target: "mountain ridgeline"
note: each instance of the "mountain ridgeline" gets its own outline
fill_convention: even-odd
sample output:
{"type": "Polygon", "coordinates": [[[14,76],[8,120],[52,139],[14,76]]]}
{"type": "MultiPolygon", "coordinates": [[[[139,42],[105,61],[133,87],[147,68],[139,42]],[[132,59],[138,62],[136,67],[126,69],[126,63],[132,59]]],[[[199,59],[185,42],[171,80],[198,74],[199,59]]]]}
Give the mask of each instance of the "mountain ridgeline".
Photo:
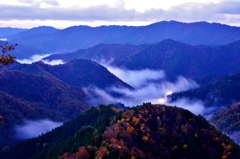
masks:
{"type": "Polygon", "coordinates": [[[173,21],[162,21],[146,26],[141,26],[135,27],[131,26],[102,26],[98,27],[80,26],[75,26],[67,28],[62,30],[58,30],[53,28],[45,27],[34,28],[24,32],[25,33],[20,33],[10,37],[8,40],[17,43],[32,46],[44,52],[61,52],[74,51],[80,49],[85,49],[101,43],[112,44],[118,43],[141,44],[148,44],[155,43],[161,41],[165,39],[171,39],[190,44],[195,45],[221,45],[226,44],[240,40],[240,28],[236,27],[229,26],[216,23],[199,22],[191,23],[185,23],[173,21]]]}
{"type": "Polygon", "coordinates": [[[133,70],[149,69],[158,70],[164,70],[168,77],[172,79],[179,75],[196,80],[201,84],[205,83],[214,78],[223,76],[224,75],[235,74],[240,72],[240,63],[238,62],[240,59],[240,41],[225,45],[216,46],[194,45],[185,44],[180,42],[169,39],[153,44],[138,45],[116,44],[103,44],[99,45],[86,49],[79,50],[72,53],[64,54],[54,54],[47,57],[43,59],[48,60],[60,59],[66,62],[73,59],[84,58],[94,60],[101,62],[111,62],[112,66],[133,70]]]}
{"type": "Polygon", "coordinates": [[[14,28],[6,27],[4,28],[0,28],[0,38],[7,38],[8,36],[15,35],[22,32],[29,30],[27,29],[14,28]]]}

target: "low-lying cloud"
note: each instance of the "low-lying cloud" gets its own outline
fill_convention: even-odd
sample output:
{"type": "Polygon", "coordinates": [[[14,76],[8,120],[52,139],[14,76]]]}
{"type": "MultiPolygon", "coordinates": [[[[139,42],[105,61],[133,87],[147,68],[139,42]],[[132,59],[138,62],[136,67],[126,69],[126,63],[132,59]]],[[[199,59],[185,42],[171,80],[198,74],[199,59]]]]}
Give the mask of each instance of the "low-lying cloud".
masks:
{"type": "Polygon", "coordinates": [[[7,41],[7,38],[0,38],[0,41],[7,41]]]}
{"type": "Polygon", "coordinates": [[[32,56],[28,59],[23,59],[21,60],[17,59],[16,61],[20,63],[27,64],[31,64],[31,63],[39,61],[44,58],[49,56],[51,54],[45,54],[41,55],[34,55],[32,56]]]}
{"type": "Polygon", "coordinates": [[[0,20],[33,20],[39,20],[43,21],[48,20],[60,20],[83,21],[152,21],[169,20],[192,21],[211,21],[220,22],[224,21],[227,23],[233,21],[238,24],[239,18],[239,1],[231,1],[223,0],[215,3],[211,2],[206,2],[201,3],[193,1],[185,1],[185,3],[177,3],[169,8],[164,10],[162,3],[156,3],[154,7],[153,5],[148,7],[145,6],[150,4],[152,4],[147,1],[141,3],[145,3],[146,5],[140,7],[140,8],[135,5],[132,7],[128,7],[128,1],[116,1],[113,6],[109,6],[109,3],[97,4],[83,7],[82,5],[63,7],[56,4],[52,4],[44,2],[40,2],[30,3],[32,5],[14,5],[0,4],[0,8],[4,16],[0,18],[0,20]],[[10,9],[13,12],[9,12],[10,9]],[[29,13],[35,13],[33,14],[27,14],[29,13]],[[235,19],[235,15],[238,17],[235,19]]]}
{"type": "Polygon", "coordinates": [[[103,90],[96,88],[84,88],[85,93],[89,95],[90,99],[89,102],[94,105],[103,104],[117,103],[118,102],[122,103],[126,106],[132,107],[133,106],[140,105],[143,103],[150,102],[156,104],[163,104],[175,106],[180,107],[187,109],[197,115],[199,114],[204,115],[208,114],[211,110],[205,108],[202,101],[193,101],[186,99],[181,99],[172,103],[168,102],[167,96],[175,92],[183,91],[195,88],[199,86],[196,82],[190,79],[185,78],[181,76],[178,76],[176,82],[171,82],[166,80],[164,71],[160,70],[129,70],[111,67],[112,66],[106,66],[110,72],[111,72],[121,79],[136,88],[132,90],[125,88],[120,88],[112,87],[107,90],[103,90]],[[115,92],[123,95],[120,97],[114,97],[107,92],[115,92]],[[97,96],[91,97],[93,91],[97,96]]]}
{"type": "Polygon", "coordinates": [[[42,61],[46,64],[53,65],[57,65],[66,63],[62,60],[60,59],[56,59],[58,60],[50,60],[52,61],[46,60],[40,60],[42,61]]]}
{"type": "Polygon", "coordinates": [[[128,70],[120,69],[116,67],[108,66],[106,66],[108,70],[114,74],[116,76],[121,79],[125,82],[129,84],[134,87],[139,87],[144,85],[148,82],[152,80],[164,79],[165,75],[164,71],[160,70],[151,70],[147,69],[141,70],[135,71],[137,70],[128,70]]]}
{"type": "Polygon", "coordinates": [[[45,63],[45,64],[54,65],[64,64],[65,62],[63,60],[59,59],[55,59],[50,61],[48,60],[42,60],[42,59],[51,55],[52,54],[45,54],[41,55],[34,55],[32,56],[28,59],[23,59],[21,60],[17,59],[16,61],[23,64],[32,64],[34,62],[41,61],[45,63]]]}
{"type": "Polygon", "coordinates": [[[36,137],[42,134],[52,130],[53,129],[63,124],[62,122],[56,122],[46,119],[42,119],[44,120],[31,121],[33,120],[25,120],[23,124],[15,126],[16,138],[19,139],[26,139],[36,137]]]}
{"type": "Polygon", "coordinates": [[[231,134],[227,133],[225,134],[227,135],[233,140],[240,145],[240,131],[233,131],[231,134]]]}
{"type": "Polygon", "coordinates": [[[171,103],[167,102],[167,101],[162,104],[164,104],[174,106],[180,107],[186,109],[190,111],[196,115],[200,114],[206,116],[204,115],[208,115],[208,111],[204,106],[203,102],[199,100],[200,101],[192,101],[184,98],[182,99],[181,99],[171,103]]]}

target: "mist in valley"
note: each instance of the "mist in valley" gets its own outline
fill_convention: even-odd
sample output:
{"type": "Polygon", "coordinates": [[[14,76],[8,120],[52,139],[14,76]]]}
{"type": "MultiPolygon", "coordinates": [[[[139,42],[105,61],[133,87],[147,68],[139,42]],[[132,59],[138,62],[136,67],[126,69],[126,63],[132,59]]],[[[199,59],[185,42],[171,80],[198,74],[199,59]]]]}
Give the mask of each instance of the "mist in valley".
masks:
{"type": "Polygon", "coordinates": [[[102,90],[96,87],[86,88],[84,90],[87,95],[90,96],[89,103],[94,105],[116,103],[120,102],[121,103],[128,107],[131,107],[145,103],[150,102],[154,104],[163,104],[180,107],[187,109],[197,115],[200,114],[209,117],[209,113],[212,112],[213,108],[209,109],[210,108],[205,108],[203,102],[199,100],[200,101],[192,101],[188,99],[181,99],[177,101],[171,103],[167,100],[167,96],[175,92],[185,91],[191,89],[199,87],[199,86],[194,80],[186,78],[182,76],[178,76],[174,82],[168,80],[164,71],[162,70],[152,70],[148,69],[140,70],[130,70],[118,68],[105,63],[104,66],[112,73],[123,81],[129,84],[135,88],[132,90],[125,88],[117,88],[113,86],[108,88],[107,90],[102,90]],[[118,93],[122,95],[121,97],[116,97],[112,96],[109,92],[114,92],[118,93]],[[91,92],[98,94],[98,98],[91,96],[91,92]]]}
{"type": "MultiPolygon", "coordinates": [[[[89,99],[85,102],[90,105],[97,106],[101,104],[110,104],[121,103],[128,107],[133,107],[145,103],[150,102],[154,104],[165,104],[171,106],[181,107],[190,111],[196,115],[201,115],[210,121],[213,114],[217,111],[218,107],[213,107],[209,108],[205,107],[201,100],[192,100],[185,98],[180,99],[174,102],[170,102],[167,97],[169,95],[175,92],[179,92],[184,91],[191,89],[198,88],[200,85],[193,80],[182,76],[177,76],[175,81],[169,81],[164,70],[153,70],[149,69],[137,70],[130,70],[116,67],[111,65],[111,62],[101,62],[105,60],[101,60],[99,63],[105,67],[113,74],[126,83],[133,87],[133,89],[125,88],[118,88],[115,86],[110,86],[104,90],[93,86],[82,88],[89,99]],[[117,96],[113,94],[118,94],[117,96]]],[[[16,134],[16,138],[21,139],[25,139],[37,136],[48,131],[49,131],[57,126],[61,125],[61,123],[47,120],[43,120],[35,121],[26,120],[23,125],[15,126],[16,134]]],[[[43,55],[35,55],[28,59],[16,60],[21,63],[30,63],[38,61],[42,61],[46,64],[52,65],[65,64],[61,59],[51,60],[53,61],[41,60],[45,57],[49,56],[51,54],[47,54],[43,55]]],[[[228,135],[235,139],[238,133],[228,134],[228,135]]]]}
{"type": "Polygon", "coordinates": [[[34,62],[41,61],[45,63],[45,64],[54,65],[64,64],[65,63],[64,61],[60,59],[48,60],[44,60],[42,59],[51,55],[49,52],[48,54],[36,55],[34,55],[26,59],[16,59],[17,62],[24,64],[32,64],[34,62]]]}
{"type": "Polygon", "coordinates": [[[48,119],[44,119],[40,120],[25,120],[22,125],[17,125],[14,127],[16,134],[15,138],[19,140],[21,140],[36,137],[49,131],[50,131],[55,128],[62,125],[64,123],[60,122],[56,122],[48,119]]]}

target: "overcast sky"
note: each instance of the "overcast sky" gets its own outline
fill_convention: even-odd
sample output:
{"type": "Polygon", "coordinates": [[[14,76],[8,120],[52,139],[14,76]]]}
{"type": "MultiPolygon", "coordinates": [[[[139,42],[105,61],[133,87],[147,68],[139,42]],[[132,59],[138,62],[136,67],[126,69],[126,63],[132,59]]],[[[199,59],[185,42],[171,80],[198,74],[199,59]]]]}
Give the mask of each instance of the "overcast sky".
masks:
{"type": "Polygon", "coordinates": [[[240,0],[0,0],[0,7],[1,12],[0,19],[0,27],[13,27],[30,28],[42,25],[53,26],[57,28],[64,28],[75,25],[87,25],[91,26],[110,25],[147,25],[156,22],[166,20],[173,20],[185,22],[203,21],[214,22],[237,26],[240,26],[240,0]]]}

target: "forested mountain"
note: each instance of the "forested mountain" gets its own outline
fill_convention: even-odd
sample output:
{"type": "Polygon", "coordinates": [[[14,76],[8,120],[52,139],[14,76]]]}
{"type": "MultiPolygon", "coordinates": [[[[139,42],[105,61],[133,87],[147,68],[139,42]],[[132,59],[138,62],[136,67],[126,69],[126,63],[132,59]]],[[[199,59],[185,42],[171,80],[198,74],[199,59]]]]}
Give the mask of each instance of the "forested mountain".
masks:
{"type": "Polygon", "coordinates": [[[146,26],[141,26],[137,27],[129,26],[102,26],[98,27],[80,26],[75,26],[64,29],[59,31],[46,34],[45,33],[41,33],[36,36],[35,33],[28,36],[12,36],[9,40],[16,43],[28,45],[33,46],[40,50],[47,52],[63,52],[72,51],[80,49],[84,49],[102,43],[111,44],[120,43],[143,44],[155,43],[162,40],[167,39],[171,39],[179,41],[190,44],[199,45],[203,44],[208,45],[218,45],[227,44],[235,41],[240,40],[240,28],[214,23],[201,22],[189,23],[184,23],[173,21],[164,21],[156,23],[146,26]]]}
{"type": "Polygon", "coordinates": [[[86,96],[82,90],[73,87],[66,84],[61,81],[54,78],[46,78],[42,76],[30,74],[18,71],[0,71],[0,81],[3,85],[1,86],[0,91],[4,92],[10,95],[23,100],[35,103],[42,107],[47,107],[49,112],[51,110],[58,111],[59,115],[66,118],[70,118],[69,114],[73,115],[81,111],[84,106],[83,101],[86,96]],[[67,113],[63,111],[70,111],[67,113]],[[75,110],[71,110],[71,108],[74,109],[75,110]],[[63,109],[65,106],[65,110],[63,109]],[[65,104],[68,103],[68,105],[65,104]],[[67,105],[67,110],[66,108],[67,105]]]}
{"type": "Polygon", "coordinates": [[[213,77],[220,77],[224,75],[234,74],[240,72],[240,63],[238,62],[240,59],[240,44],[239,46],[240,41],[235,42],[230,44],[218,46],[190,45],[169,39],[153,44],[135,46],[137,45],[105,44],[97,45],[97,46],[67,54],[58,54],[52,55],[44,59],[52,60],[55,59],[61,59],[67,62],[69,60],[79,58],[84,58],[98,60],[112,61],[111,65],[118,67],[125,68],[132,70],[150,69],[157,70],[164,70],[168,77],[172,79],[179,75],[193,79],[200,83],[205,83],[213,77]]]}
{"type": "Polygon", "coordinates": [[[240,102],[239,102],[237,103],[236,103],[215,113],[212,118],[211,121],[218,129],[226,133],[232,137],[236,142],[240,143],[240,102]]]}
{"type": "Polygon", "coordinates": [[[218,46],[205,46],[201,45],[195,46],[189,45],[175,41],[169,39],[155,44],[150,45],[146,47],[137,53],[132,55],[123,60],[116,61],[115,65],[125,67],[129,69],[142,69],[146,68],[153,69],[161,69],[165,71],[170,77],[178,75],[195,79],[201,78],[205,76],[214,75],[221,76],[240,72],[240,63],[236,62],[240,59],[239,53],[240,49],[239,45],[233,44],[218,46]]]}
{"type": "MultiPolygon", "coordinates": [[[[113,86],[115,87],[133,89],[131,86],[125,83],[111,73],[105,68],[94,61],[79,59],[66,63],[67,64],[53,66],[45,64],[42,62],[38,62],[31,64],[25,64],[15,63],[0,70],[0,80],[1,86],[0,91],[2,94],[0,106],[1,104],[0,114],[6,117],[4,126],[1,130],[0,139],[0,146],[8,145],[12,145],[14,133],[13,130],[13,125],[17,124],[21,124],[24,119],[48,119],[65,121],[74,117],[87,107],[94,96],[95,100],[102,97],[93,91],[87,93],[84,92],[83,88],[94,87],[102,89],[106,89],[113,86]]],[[[113,95],[119,95],[118,93],[113,95]]]]}
{"type": "MultiPolygon", "coordinates": [[[[22,142],[11,149],[0,154],[0,158],[4,159],[4,158],[8,159],[12,158],[25,159],[32,157],[37,154],[41,157],[47,153],[49,157],[56,158],[62,154],[66,151],[72,151],[72,153],[77,151],[78,147],[82,144],[87,146],[87,144],[96,144],[96,147],[100,145],[102,138],[102,134],[106,127],[114,117],[119,110],[111,105],[107,106],[102,105],[97,108],[92,107],[80,114],[75,118],[65,123],[61,126],[57,128],[52,131],[40,136],[36,138],[30,139],[22,142]],[[69,143],[72,143],[72,145],[68,146],[69,143]],[[61,144],[64,147],[60,148],[61,144]]],[[[46,156],[41,158],[46,158],[46,156]]]]}
{"type": "Polygon", "coordinates": [[[238,101],[240,101],[240,82],[239,84],[240,78],[240,74],[237,74],[233,75],[225,76],[219,79],[213,81],[207,84],[203,85],[198,88],[181,92],[177,92],[172,94],[168,96],[169,101],[176,101],[182,98],[186,98],[192,100],[199,100],[203,101],[204,105],[207,106],[216,106],[220,108],[222,106],[226,106],[234,103],[238,101]]]}
{"type": "Polygon", "coordinates": [[[78,89],[66,84],[59,80],[54,78],[47,78],[42,76],[30,74],[18,71],[0,71],[0,81],[1,85],[0,90],[1,93],[0,104],[1,105],[0,114],[5,117],[3,126],[0,131],[1,131],[1,139],[0,144],[1,146],[11,144],[14,138],[13,125],[21,123],[24,119],[50,119],[54,120],[65,121],[70,118],[74,117],[87,107],[85,103],[86,97],[85,93],[80,89],[78,89]]]}
{"type": "Polygon", "coordinates": [[[59,79],[67,84],[80,88],[93,86],[96,87],[104,89],[113,86],[120,88],[132,88],[132,87],[121,80],[107,70],[107,69],[96,62],[90,60],[82,59],[77,59],[64,64],[52,66],[47,64],[45,64],[42,62],[38,62],[28,65],[30,64],[19,64],[13,65],[7,68],[7,69],[12,70],[17,70],[33,74],[37,74],[49,77],[54,77],[58,79],[59,79]]]}
{"type": "Polygon", "coordinates": [[[101,44],[85,49],[81,49],[70,53],[54,54],[51,55],[43,59],[45,60],[49,60],[49,61],[57,59],[60,59],[66,62],[76,59],[82,58],[87,59],[96,60],[100,62],[100,61],[105,60],[105,62],[112,62],[116,60],[123,60],[127,57],[133,54],[137,53],[148,45],[146,44],[139,45],[119,44],[101,44]]]}
{"type": "Polygon", "coordinates": [[[230,158],[237,159],[240,155],[240,147],[236,144],[228,137],[217,130],[212,126],[201,116],[196,116],[187,110],[180,108],[161,105],[153,105],[150,103],[146,103],[142,106],[138,106],[124,111],[121,111],[113,106],[101,106],[96,108],[92,108],[81,114],[76,118],[66,123],[62,126],[48,133],[37,138],[27,140],[9,150],[3,151],[0,155],[1,159],[22,159],[32,158],[36,159],[41,158],[50,159],[59,157],[63,159],[72,158],[90,158],[88,159],[98,158],[162,158],[166,159],[171,158],[220,158],[230,158]]]}
{"type": "Polygon", "coordinates": [[[5,124],[1,125],[0,132],[0,147],[2,148],[7,145],[11,146],[17,143],[16,139],[14,138],[16,134],[13,128],[14,124],[21,124],[21,122],[25,119],[51,119],[55,121],[65,121],[64,117],[60,116],[53,111],[46,110],[46,108],[39,106],[39,104],[27,101],[25,101],[21,99],[0,91],[0,106],[1,104],[0,114],[4,116],[4,123],[5,124]]]}

